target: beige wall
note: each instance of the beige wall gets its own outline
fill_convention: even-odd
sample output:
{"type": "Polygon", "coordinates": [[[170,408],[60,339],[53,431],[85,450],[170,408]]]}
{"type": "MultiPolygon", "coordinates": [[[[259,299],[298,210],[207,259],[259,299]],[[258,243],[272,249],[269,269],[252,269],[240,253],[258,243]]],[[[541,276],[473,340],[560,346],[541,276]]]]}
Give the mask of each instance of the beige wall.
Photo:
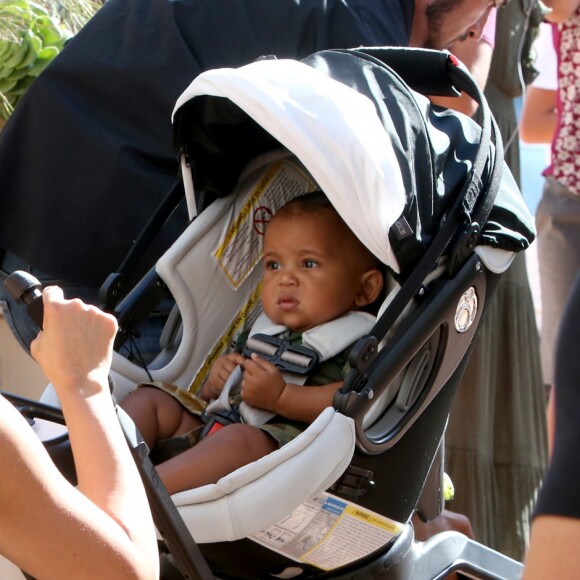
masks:
{"type": "Polygon", "coordinates": [[[37,364],[20,345],[12,333],[0,309],[0,390],[13,393],[33,399],[38,399],[48,382],[37,364]]]}

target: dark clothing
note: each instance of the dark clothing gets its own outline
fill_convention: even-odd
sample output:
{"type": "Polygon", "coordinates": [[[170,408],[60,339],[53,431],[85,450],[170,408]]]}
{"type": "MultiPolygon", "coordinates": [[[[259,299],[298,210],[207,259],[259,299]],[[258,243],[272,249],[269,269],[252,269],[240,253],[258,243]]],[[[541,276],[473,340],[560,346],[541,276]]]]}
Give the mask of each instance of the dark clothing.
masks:
{"type": "Polygon", "coordinates": [[[555,376],[556,425],[553,455],[539,495],[535,515],[556,515],[580,518],[580,482],[578,470],[578,451],[580,447],[580,359],[578,352],[580,321],[580,271],[577,275],[562,319],[556,353],[555,376]]]}
{"type": "MultiPolygon", "coordinates": [[[[178,96],[201,71],[214,68],[240,66],[266,54],[299,59],[320,49],[378,45],[408,45],[413,12],[414,0],[230,0],[110,0],[62,52],[25,95],[0,136],[0,249],[7,250],[48,274],[67,283],[98,288],[108,274],[116,269],[151,215],[178,178],[177,156],[172,144],[171,112],[178,96]]],[[[146,257],[140,268],[145,272],[186,226],[185,210],[173,215],[158,244],[146,257]]]]}

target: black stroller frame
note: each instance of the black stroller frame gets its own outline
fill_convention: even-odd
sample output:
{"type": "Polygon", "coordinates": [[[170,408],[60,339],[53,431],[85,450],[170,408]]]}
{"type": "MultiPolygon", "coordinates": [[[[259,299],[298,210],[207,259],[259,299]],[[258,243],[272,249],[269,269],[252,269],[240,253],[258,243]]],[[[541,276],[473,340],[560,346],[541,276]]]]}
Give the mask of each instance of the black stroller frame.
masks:
{"type": "MultiPolygon", "coordinates": [[[[444,532],[423,543],[415,542],[410,517],[416,510],[425,521],[434,518],[443,508],[441,485],[443,438],[447,417],[483,308],[501,274],[491,273],[475,250],[492,209],[502,176],[503,162],[501,138],[481,92],[465,68],[448,53],[409,49],[372,48],[323,52],[352,56],[389,69],[395,80],[421,94],[456,95],[463,90],[479,103],[481,131],[477,151],[467,180],[457,192],[437,232],[410,269],[401,276],[401,288],[378,319],[372,332],[358,341],[349,358],[352,369],[334,401],[335,409],[354,420],[358,448],[350,467],[330,490],[339,497],[364,499],[364,506],[405,524],[402,532],[379,551],[330,573],[306,567],[299,578],[383,578],[393,580],[443,578],[455,570],[476,578],[519,578],[522,565],[455,532],[444,532]],[[404,372],[416,360],[413,384],[408,388],[402,410],[387,412],[367,430],[362,421],[374,403],[404,372]],[[377,473],[377,458],[386,454],[398,477],[384,477],[377,473]],[[447,258],[441,276],[426,287],[425,281],[445,254],[447,258]],[[411,301],[417,306],[413,316],[400,322],[399,315],[411,301]],[[495,141],[494,161],[490,162],[489,152],[495,141]],[[462,328],[458,327],[466,315],[470,321],[462,328]],[[380,477],[380,494],[374,478],[380,477]],[[426,460],[413,460],[420,453],[426,460]]],[[[156,525],[163,539],[166,578],[271,578],[264,570],[279,567],[279,560],[249,540],[201,545],[196,544],[148,457],[148,450],[131,420],[118,408],[119,418],[145,486],[156,525]],[[250,543],[260,563],[244,561],[250,543]]],[[[114,309],[126,337],[150,309],[151,295],[158,296],[164,282],[153,271],[114,309]]],[[[52,407],[5,394],[27,416],[44,418],[65,424],[61,414],[52,407]]],[[[65,437],[47,448],[68,478],[75,480],[65,437]]],[[[111,276],[102,296],[110,305],[116,273],[111,276]]],[[[158,215],[151,222],[153,229],[164,219],[158,215]]],[[[171,211],[171,203],[161,207],[161,213],[171,211]]],[[[133,252],[141,252],[143,246],[138,243],[133,252]]]]}

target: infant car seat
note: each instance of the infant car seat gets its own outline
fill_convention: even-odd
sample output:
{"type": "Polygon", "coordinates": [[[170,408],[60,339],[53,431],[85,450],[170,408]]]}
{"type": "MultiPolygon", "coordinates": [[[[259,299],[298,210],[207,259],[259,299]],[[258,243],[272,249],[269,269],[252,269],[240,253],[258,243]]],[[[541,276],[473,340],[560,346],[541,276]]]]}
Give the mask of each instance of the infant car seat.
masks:
{"type": "MultiPolygon", "coordinates": [[[[416,510],[427,520],[442,508],[440,481],[442,440],[451,402],[474,335],[490,294],[515,252],[526,249],[534,235],[531,218],[503,161],[501,142],[483,96],[463,66],[448,53],[410,49],[371,49],[322,51],[300,62],[267,58],[238,69],[211,70],[197,77],[176,103],[173,129],[192,223],[143,281],[115,308],[125,337],[136,331],[133,326],[150,307],[152,297],[170,293],[177,306],[163,337],[159,355],[144,368],[116,353],[112,374],[118,401],[142,381],[156,380],[195,390],[201,384],[214,358],[231,347],[237,334],[250,325],[259,312],[260,253],[264,222],[289,198],[320,186],[357,237],[384,263],[393,288],[382,305],[372,332],[358,341],[350,357],[352,369],[332,405],[305,432],[283,448],[209,486],[176,494],[172,499],[213,574],[225,578],[268,578],[441,577],[457,567],[487,578],[519,575],[518,564],[457,534],[442,535],[422,545],[415,544],[409,520],[416,510]],[[481,126],[460,114],[432,106],[424,94],[457,94],[457,89],[466,91],[481,104],[481,126]]],[[[174,560],[184,577],[195,577],[194,566],[182,552],[174,560]]],[[[165,523],[161,531],[174,546],[185,533],[165,523]]],[[[148,483],[152,495],[164,495],[154,477],[148,483]]],[[[45,403],[58,404],[50,387],[42,398],[45,403]]]]}

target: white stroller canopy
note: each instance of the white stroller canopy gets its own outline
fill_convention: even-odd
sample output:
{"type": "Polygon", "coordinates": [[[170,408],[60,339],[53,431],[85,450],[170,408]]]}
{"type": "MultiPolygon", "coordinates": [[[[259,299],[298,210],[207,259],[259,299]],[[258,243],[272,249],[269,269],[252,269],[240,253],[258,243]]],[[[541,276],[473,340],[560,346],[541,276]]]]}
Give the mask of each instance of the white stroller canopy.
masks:
{"type": "Polygon", "coordinates": [[[395,271],[399,273],[399,265],[389,242],[389,229],[401,214],[407,200],[400,168],[390,140],[370,99],[345,85],[300,62],[289,60],[266,59],[235,69],[221,69],[208,71],[198,76],[178,99],[174,112],[195,96],[209,95],[229,99],[302,161],[345,221],[366,247],[395,271]]]}

